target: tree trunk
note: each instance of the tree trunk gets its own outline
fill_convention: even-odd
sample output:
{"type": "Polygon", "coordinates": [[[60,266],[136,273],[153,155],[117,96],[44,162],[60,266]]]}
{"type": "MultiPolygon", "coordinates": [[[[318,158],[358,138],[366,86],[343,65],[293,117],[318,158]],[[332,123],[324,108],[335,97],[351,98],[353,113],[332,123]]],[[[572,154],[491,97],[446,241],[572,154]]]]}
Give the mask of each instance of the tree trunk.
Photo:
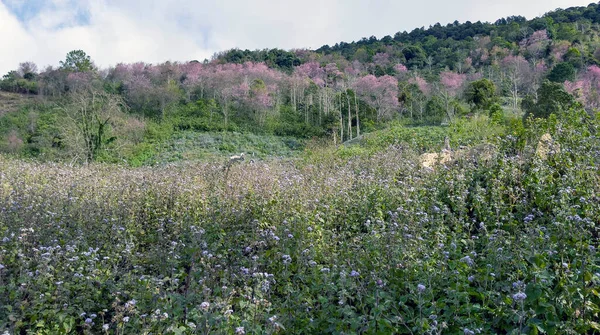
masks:
{"type": "Polygon", "coordinates": [[[334,142],[334,146],[337,146],[337,129],[335,129],[333,130],[334,142]]]}
{"type": "Polygon", "coordinates": [[[322,92],[319,92],[319,125],[322,125],[322,121],[323,105],[323,101],[322,92]]]}
{"type": "Polygon", "coordinates": [[[341,94],[340,94],[338,99],[339,107],[340,125],[340,141],[341,143],[344,142],[344,130],[343,117],[341,101],[341,94]]]}
{"type": "Polygon", "coordinates": [[[359,108],[357,98],[355,92],[354,96],[356,112],[357,126],[357,137],[360,137],[360,130],[359,113],[359,108]]]}
{"type": "Polygon", "coordinates": [[[349,140],[352,140],[353,138],[351,120],[351,106],[348,93],[346,90],[347,105],[348,107],[348,130],[349,140]]]}
{"type": "Polygon", "coordinates": [[[223,105],[222,110],[224,117],[225,128],[227,128],[228,124],[228,109],[227,102],[224,102],[223,105]]]}

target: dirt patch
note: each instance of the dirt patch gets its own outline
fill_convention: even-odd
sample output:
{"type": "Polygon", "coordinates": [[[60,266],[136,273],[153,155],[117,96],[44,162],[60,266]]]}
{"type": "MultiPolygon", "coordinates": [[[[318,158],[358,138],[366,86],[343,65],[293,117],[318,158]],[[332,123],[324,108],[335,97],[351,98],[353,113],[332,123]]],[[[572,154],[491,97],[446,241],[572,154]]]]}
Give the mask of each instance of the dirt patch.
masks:
{"type": "Polygon", "coordinates": [[[0,92],[0,116],[5,114],[14,112],[18,111],[20,107],[34,100],[37,97],[30,95],[25,95],[13,93],[4,92],[0,92]]]}

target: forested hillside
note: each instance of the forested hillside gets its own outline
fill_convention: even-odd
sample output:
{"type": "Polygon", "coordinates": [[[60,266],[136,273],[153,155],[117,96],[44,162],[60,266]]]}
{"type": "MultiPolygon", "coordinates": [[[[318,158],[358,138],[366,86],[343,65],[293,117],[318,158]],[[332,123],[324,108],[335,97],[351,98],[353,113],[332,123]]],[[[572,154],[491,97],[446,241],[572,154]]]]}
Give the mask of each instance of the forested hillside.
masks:
{"type": "Polygon", "coordinates": [[[479,114],[491,115],[499,121],[532,116],[543,116],[580,104],[590,113],[600,105],[600,5],[593,3],[586,7],[560,9],[531,20],[518,16],[499,19],[495,23],[470,22],[431,26],[380,38],[372,37],[349,43],[343,42],[314,50],[229,50],[216,55],[209,61],[119,64],[107,69],[99,69],[83,50],[72,51],[59,66],[41,69],[26,60],[16,69],[4,75],[0,85],[2,91],[43,97],[14,110],[0,110],[0,150],[34,157],[119,161],[126,159],[143,163],[146,157],[154,155],[157,145],[170,139],[177,133],[189,131],[213,132],[232,131],[306,139],[317,137],[338,144],[384,126],[392,119],[415,125],[438,125],[479,114]]]}

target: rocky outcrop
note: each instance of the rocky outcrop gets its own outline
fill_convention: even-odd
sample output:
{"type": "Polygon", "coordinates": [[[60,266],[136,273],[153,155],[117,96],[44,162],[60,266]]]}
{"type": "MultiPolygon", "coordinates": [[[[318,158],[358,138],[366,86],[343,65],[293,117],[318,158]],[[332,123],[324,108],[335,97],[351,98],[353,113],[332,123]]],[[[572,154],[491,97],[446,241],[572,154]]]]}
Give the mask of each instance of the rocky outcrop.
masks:
{"type": "Polygon", "coordinates": [[[426,153],[420,156],[421,165],[426,168],[433,169],[436,164],[446,164],[452,161],[452,153],[449,151],[443,151],[439,153],[426,153]]]}
{"type": "Polygon", "coordinates": [[[462,147],[457,150],[447,150],[445,149],[438,153],[425,153],[420,156],[420,163],[424,168],[433,169],[438,164],[447,165],[459,160],[467,160],[485,164],[490,162],[496,157],[497,149],[493,144],[481,144],[473,147],[462,147]]]}
{"type": "Polygon", "coordinates": [[[553,139],[549,133],[543,134],[538,143],[536,150],[536,156],[543,160],[547,159],[549,155],[560,153],[560,144],[553,139]]]}

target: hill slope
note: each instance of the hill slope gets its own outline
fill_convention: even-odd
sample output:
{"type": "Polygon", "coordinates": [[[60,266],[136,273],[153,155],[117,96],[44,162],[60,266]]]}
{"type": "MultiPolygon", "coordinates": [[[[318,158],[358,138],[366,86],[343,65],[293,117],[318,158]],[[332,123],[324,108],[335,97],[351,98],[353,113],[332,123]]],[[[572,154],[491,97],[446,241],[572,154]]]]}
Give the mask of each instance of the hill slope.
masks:
{"type": "MultiPolygon", "coordinates": [[[[199,62],[149,64],[143,63],[121,64],[109,69],[94,69],[90,56],[80,49],[68,53],[64,64],[73,64],[38,72],[32,63],[25,63],[0,79],[0,91],[35,94],[42,97],[43,107],[23,107],[20,115],[8,119],[0,114],[0,148],[10,148],[20,154],[86,160],[131,161],[124,153],[146,152],[147,143],[187,143],[176,139],[191,138],[181,132],[235,132],[266,136],[292,137],[305,140],[316,136],[337,145],[386,126],[394,120],[413,125],[434,125],[451,124],[476,115],[486,115],[497,124],[508,123],[522,117],[542,117],[580,107],[593,114],[600,106],[600,6],[594,2],[588,6],[557,10],[531,20],[518,16],[500,19],[493,23],[471,22],[436,25],[378,39],[373,37],[350,43],[343,42],[315,50],[228,50],[211,61],[199,62]],[[103,103],[94,105],[90,114],[88,103],[98,96],[103,96],[103,103]]],[[[15,111],[25,100],[11,94],[5,100],[6,110],[15,111]]],[[[203,156],[193,144],[189,157],[203,156]]],[[[277,148],[261,154],[279,156],[277,148]]]]}

